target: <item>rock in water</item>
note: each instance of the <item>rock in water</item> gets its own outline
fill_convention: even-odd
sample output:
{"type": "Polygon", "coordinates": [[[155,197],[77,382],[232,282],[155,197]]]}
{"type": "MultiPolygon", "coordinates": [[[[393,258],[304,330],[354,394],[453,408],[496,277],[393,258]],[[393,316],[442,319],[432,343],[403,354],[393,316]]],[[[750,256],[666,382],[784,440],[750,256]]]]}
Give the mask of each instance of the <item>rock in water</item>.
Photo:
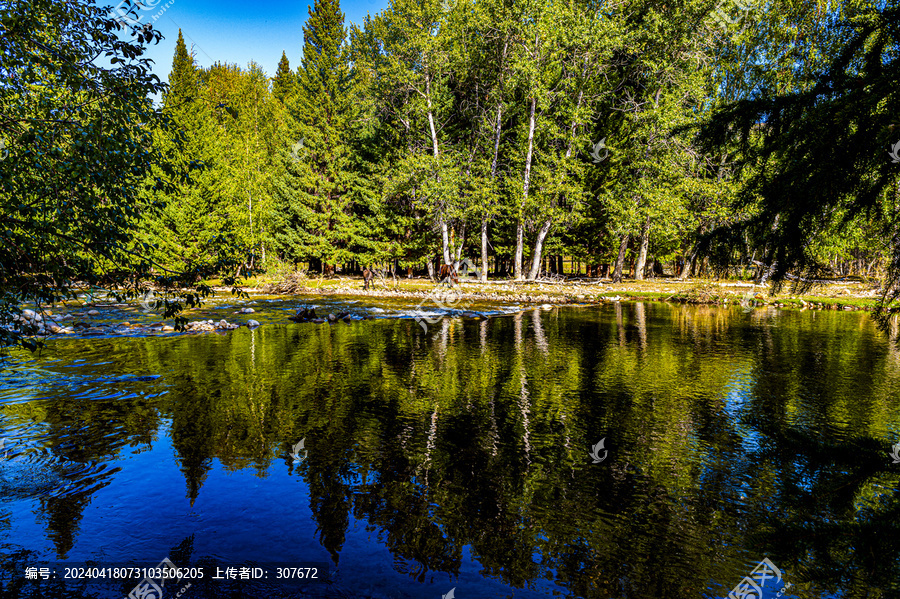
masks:
{"type": "Polygon", "coordinates": [[[260,326],[260,323],[252,319],[247,322],[247,326],[250,328],[254,328],[260,326]]]}
{"type": "Polygon", "coordinates": [[[97,316],[101,313],[97,310],[91,310],[86,313],[90,316],[97,316]]]}
{"type": "Polygon", "coordinates": [[[255,312],[256,311],[252,308],[246,307],[247,308],[242,308],[240,311],[240,313],[245,314],[251,314],[255,312]]]}
{"type": "Polygon", "coordinates": [[[327,318],[330,323],[333,323],[337,321],[337,317],[332,313],[333,314],[329,314],[327,318]]]}

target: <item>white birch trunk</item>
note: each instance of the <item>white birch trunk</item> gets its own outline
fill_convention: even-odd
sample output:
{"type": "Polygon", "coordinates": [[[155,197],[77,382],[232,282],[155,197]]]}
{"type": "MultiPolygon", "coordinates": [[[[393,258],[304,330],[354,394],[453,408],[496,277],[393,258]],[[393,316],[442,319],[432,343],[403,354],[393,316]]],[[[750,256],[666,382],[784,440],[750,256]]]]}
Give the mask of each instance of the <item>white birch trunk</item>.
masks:
{"type": "Polygon", "coordinates": [[[647,258],[649,242],[649,236],[651,220],[650,216],[648,214],[642,229],[640,250],[635,268],[635,280],[644,280],[644,272],[647,258]]]}
{"type": "Polygon", "coordinates": [[[523,188],[523,194],[518,217],[517,230],[517,240],[514,269],[515,278],[518,280],[523,280],[523,249],[524,215],[525,205],[527,201],[530,183],[530,175],[532,159],[535,124],[536,97],[532,97],[531,101],[529,121],[528,147],[526,157],[523,188]]]}

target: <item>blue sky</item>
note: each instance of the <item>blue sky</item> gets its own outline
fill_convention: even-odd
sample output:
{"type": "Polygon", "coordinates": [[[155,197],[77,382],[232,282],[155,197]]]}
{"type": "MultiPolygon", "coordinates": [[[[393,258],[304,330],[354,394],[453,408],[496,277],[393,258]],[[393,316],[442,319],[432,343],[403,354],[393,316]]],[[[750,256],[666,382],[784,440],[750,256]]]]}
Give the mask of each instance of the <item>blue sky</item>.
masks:
{"type": "MultiPolygon", "coordinates": [[[[235,63],[244,68],[253,60],[261,65],[270,77],[274,75],[282,50],[286,52],[292,69],[296,70],[302,54],[303,40],[302,28],[308,17],[308,10],[314,0],[144,0],[145,5],[156,4],[151,8],[139,12],[142,23],[150,22],[166,37],[157,45],[150,45],[146,57],[155,60],[154,72],[165,82],[168,78],[179,28],[181,28],[189,50],[193,49],[197,65],[207,67],[216,62],[235,63]],[[161,10],[165,11],[153,21],[161,10]]],[[[387,0],[349,0],[340,3],[347,27],[350,22],[361,23],[367,13],[375,14],[387,7],[387,0]]],[[[119,0],[100,0],[99,5],[109,3],[116,7],[119,0]]]]}

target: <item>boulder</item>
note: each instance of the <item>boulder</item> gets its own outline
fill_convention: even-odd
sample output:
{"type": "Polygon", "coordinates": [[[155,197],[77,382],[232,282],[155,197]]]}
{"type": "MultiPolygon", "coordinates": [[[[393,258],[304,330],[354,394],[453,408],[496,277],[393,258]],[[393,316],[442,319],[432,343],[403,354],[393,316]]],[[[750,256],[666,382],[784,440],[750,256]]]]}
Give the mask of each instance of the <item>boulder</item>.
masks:
{"type": "Polygon", "coordinates": [[[261,325],[258,321],[254,320],[250,319],[252,320],[248,320],[247,325],[250,328],[255,328],[261,325]]]}
{"type": "Polygon", "coordinates": [[[242,314],[251,314],[255,312],[256,311],[252,308],[246,307],[240,310],[241,315],[242,314]]]}
{"type": "Polygon", "coordinates": [[[97,310],[91,310],[87,312],[88,317],[89,316],[97,316],[101,313],[97,310]]]}
{"type": "Polygon", "coordinates": [[[292,321],[300,323],[305,322],[316,319],[317,317],[314,309],[308,309],[304,308],[298,310],[294,316],[287,317],[292,321]]]}

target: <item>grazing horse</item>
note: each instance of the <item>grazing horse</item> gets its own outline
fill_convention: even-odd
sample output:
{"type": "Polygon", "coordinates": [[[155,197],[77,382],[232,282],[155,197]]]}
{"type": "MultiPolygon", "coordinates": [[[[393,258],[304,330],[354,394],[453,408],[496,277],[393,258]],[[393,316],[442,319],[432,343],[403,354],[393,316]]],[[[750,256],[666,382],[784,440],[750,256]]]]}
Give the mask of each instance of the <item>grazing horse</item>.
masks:
{"type": "Polygon", "coordinates": [[[458,272],[453,264],[442,264],[440,268],[440,278],[441,282],[446,282],[451,281],[450,285],[452,288],[452,283],[459,284],[458,272]]]}
{"type": "Polygon", "coordinates": [[[363,270],[364,286],[364,290],[368,290],[370,281],[371,283],[372,281],[374,289],[374,283],[375,273],[373,269],[366,268],[363,270]]]}

